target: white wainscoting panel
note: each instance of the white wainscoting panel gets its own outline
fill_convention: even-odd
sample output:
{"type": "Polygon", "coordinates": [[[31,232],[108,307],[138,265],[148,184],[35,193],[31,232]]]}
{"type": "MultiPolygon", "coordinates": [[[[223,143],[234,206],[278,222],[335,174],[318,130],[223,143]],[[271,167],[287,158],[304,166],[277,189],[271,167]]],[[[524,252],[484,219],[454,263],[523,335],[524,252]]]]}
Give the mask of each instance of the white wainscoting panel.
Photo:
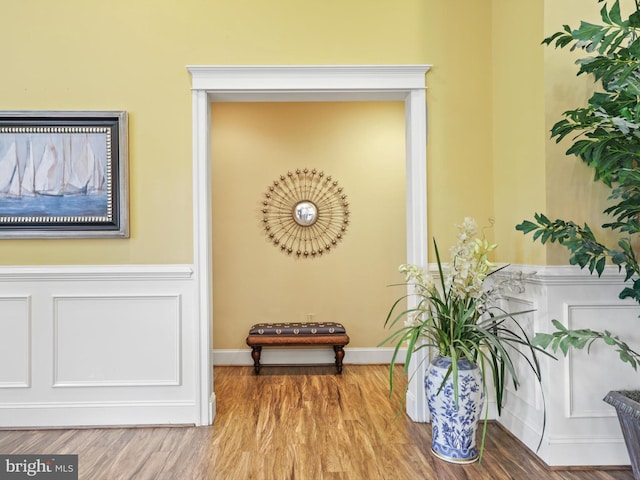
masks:
{"type": "Polygon", "coordinates": [[[30,299],[28,295],[19,297],[1,296],[0,301],[0,340],[0,389],[7,388],[26,388],[30,386],[31,361],[30,336],[31,331],[30,304],[30,299]]]}
{"type": "Polygon", "coordinates": [[[179,385],[181,356],[180,347],[180,296],[127,296],[54,297],[54,387],[90,386],[179,385]]]}
{"type": "MultiPolygon", "coordinates": [[[[542,377],[544,401],[537,388],[532,387],[530,381],[516,393],[509,391],[506,406],[499,421],[532,450],[536,451],[544,419],[543,414],[546,404],[546,428],[540,448],[536,452],[540,458],[550,466],[607,465],[629,465],[629,460],[614,408],[601,401],[609,390],[640,389],[640,376],[630,366],[622,363],[614,349],[597,342],[590,351],[573,351],[565,358],[560,352],[555,359],[544,358],[542,362],[542,377]]],[[[514,298],[534,306],[535,311],[531,314],[534,330],[540,332],[554,332],[552,320],[557,320],[569,328],[590,328],[594,330],[609,330],[620,336],[637,350],[640,345],[639,308],[633,301],[618,299],[618,293],[622,290],[624,277],[618,273],[617,268],[607,268],[602,276],[592,275],[576,267],[512,266],[509,268],[536,273],[527,279],[525,292],[509,298],[510,308],[514,308],[514,298]]]]}
{"type": "MultiPolygon", "coordinates": [[[[640,389],[640,376],[630,377],[628,371],[631,367],[624,365],[619,359],[618,352],[601,342],[595,342],[589,351],[581,350],[571,351],[565,364],[568,378],[566,397],[566,415],[570,418],[616,417],[615,409],[601,400],[610,390],[640,389]],[[593,395],[584,395],[583,392],[593,392],[593,395]]],[[[629,343],[640,344],[640,323],[638,306],[625,304],[612,305],[610,300],[606,302],[573,303],[565,306],[568,327],[574,329],[607,329],[615,333],[629,343]],[[603,324],[603,320],[607,320],[607,324],[603,324]]]]}
{"type": "Polygon", "coordinates": [[[201,424],[201,414],[199,382],[199,328],[196,310],[196,290],[192,265],[161,265],[131,266],[0,267],[0,338],[0,358],[11,357],[0,366],[0,427],[41,427],[164,424],[201,424]]]}

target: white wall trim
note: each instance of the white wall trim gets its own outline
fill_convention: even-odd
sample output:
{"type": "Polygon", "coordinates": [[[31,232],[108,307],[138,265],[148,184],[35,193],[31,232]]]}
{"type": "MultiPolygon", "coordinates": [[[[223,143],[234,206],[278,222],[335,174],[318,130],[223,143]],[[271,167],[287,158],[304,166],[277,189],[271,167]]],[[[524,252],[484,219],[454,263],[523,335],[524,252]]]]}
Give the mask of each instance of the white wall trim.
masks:
{"type": "Polygon", "coordinates": [[[84,265],[80,266],[60,265],[53,265],[49,266],[8,266],[0,268],[0,282],[7,281],[15,282],[48,281],[102,281],[111,280],[116,281],[145,280],[149,281],[156,280],[186,280],[192,278],[194,271],[192,265],[84,265]]]}
{"type": "Polygon", "coordinates": [[[213,390],[213,369],[210,356],[212,329],[212,255],[211,232],[211,190],[210,105],[207,91],[195,89],[192,91],[193,155],[193,237],[194,273],[196,284],[196,316],[199,328],[197,344],[198,352],[198,382],[197,393],[200,404],[200,425],[211,425],[215,417],[215,394],[213,390]]]}
{"type": "Polygon", "coordinates": [[[207,66],[192,65],[187,67],[192,76],[192,91],[206,91],[213,102],[226,101],[236,102],[247,101],[293,101],[388,100],[392,99],[403,100],[410,90],[425,90],[424,76],[430,65],[317,65],[207,66]],[[396,92],[395,96],[384,95],[390,92],[396,92]]]}
{"type": "MultiPolygon", "coordinates": [[[[385,101],[396,99],[405,101],[407,185],[407,231],[408,243],[407,262],[426,266],[427,239],[426,220],[426,140],[427,123],[425,99],[425,75],[431,65],[336,65],[308,66],[187,66],[192,82],[194,217],[193,227],[195,275],[198,293],[198,312],[200,327],[200,378],[201,424],[211,424],[213,420],[211,402],[212,389],[211,374],[211,290],[211,179],[210,116],[211,102],[264,101],[385,101]]],[[[416,420],[425,415],[418,403],[407,407],[409,415],[416,420]]],[[[422,395],[422,386],[411,385],[418,396],[422,395]]]]}
{"type": "Polygon", "coordinates": [[[44,402],[22,403],[6,403],[0,404],[0,409],[5,409],[20,408],[25,409],[50,408],[100,408],[123,407],[133,406],[140,407],[153,407],[169,405],[172,406],[194,406],[195,402],[179,401],[91,401],[86,402],[76,401],[71,401],[69,402],[44,402]]]}
{"type": "Polygon", "coordinates": [[[0,389],[7,388],[30,388],[32,384],[32,356],[31,339],[33,334],[32,323],[32,295],[8,295],[2,294],[0,298],[0,308],[3,314],[0,320],[0,350],[5,356],[5,361],[0,364],[1,371],[0,378],[0,389]],[[21,305],[21,315],[13,316],[10,307],[11,303],[21,305]],[[1,379],[10,372],[10,379],[1,379]],[[18,324],[6,324],[11,321],[16,322],[17,318],[18,324]]]}
{"type": "Polygon", "coordinates": [[[551,438],[544,449],[546,453],[543,459],[549,466],[581,466],[590,465],[597,466],[601,465],[616,466],[630,465],[629,457],[622,437],[617,438],[596,436],[571,436],[564,438],[551,438]],[[602,459],[607,463],[601,463],[602,459]]]}
{"type": "Polygon", "coordinates": [[[3,418],[1,428],[67,428],[93,426],[120,426],[157,425],[194,425],[193,415],[189,413],[195,409],[196,404],[192,402],[180,401],[128,401],[124,402],[48,402],[5,404],[0,405],[0,414],[3,418]],[[5,416],[4,411],[9,412],[5,416]]]}
{"type": "Polygon", "coordinates": [[[597,273],[592,274],[586,269],[581,269],[577,266],[566,265],[550,266],[540,266],[521,264],[510,264],[510,269],[534,274],[528,279],[528,283],[535,285],[593,285],[595,281],[600,284],[622,284],[624,281],[624,273],[618,271],[618,267],[611,265],[607,265],[599,278],[597,273]]]}
{"type": "MultiPolygon", "coordinates": [[[[334,362],[332,348],[306,348],[302,349],[280,348],[264,348],[262,352],[261,364],[275,363],[292,364],[325,364],[334,362]]],[[[350,348],[345,349],[344,365],[389,364],[394,350],[393,348],[350,348]]],[[[252,366],[251,349],[213,349],[212,353],[213,365],[226,366],[252,366]]],[[[404,364],[404,358],[407,349],[401,349],[398,358],[397,364],[404,364]]]]}

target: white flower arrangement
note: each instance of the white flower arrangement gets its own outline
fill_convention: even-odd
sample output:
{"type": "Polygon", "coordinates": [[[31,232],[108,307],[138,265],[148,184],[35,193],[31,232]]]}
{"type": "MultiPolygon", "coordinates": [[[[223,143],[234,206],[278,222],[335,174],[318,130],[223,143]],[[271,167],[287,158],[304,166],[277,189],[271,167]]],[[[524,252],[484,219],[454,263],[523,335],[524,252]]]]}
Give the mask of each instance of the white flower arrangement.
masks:
{"type": "MultiPolygon", "coordinates": [[[[514,365],[512,356],[525,357],[536,378],[540,381],[541,375],[538,354],[550,355],[532,342],[518,317],[531,311],[508,312],[499,306],[500,295],[508,291],[523,292],[526,274],[519,272],[503,272],[499,279],[493,278],[487,283],[487,278],[506,267],[497,267],[488,257],[497,247],[484,237],[478,237],[478,226],[473,218],[467,217],[458,228],[457,243],[450,249],[451,261],[446,264],[442,264],[437,244],[434,240],[438,274],[436,278],[419,266],[404,264],[399,269],[411,291],[396,300],[388,313],[384,326],[399,327],[381,345],[392,343],[395,347],[390,367],[390,385],[393,389],[393,370],[398,354],[406,347],[405,370],[407,375],[413,353],[423,348],[434,348],[434,353],[451,358],[454,371],[458,360],[465,359],[479,366],[483,373],[483,389],[487,387],[487,376],[491,378],[497,401],[498,412],[501,411],[504,389],[509,376],[516,389],[519,384],[518,372],[514,365]],[[416,303],[405,310],[400,308],[408,297],[415,297],[416,303]]],[[[458,373],[452,371],[454,379],[458,373]]]]}

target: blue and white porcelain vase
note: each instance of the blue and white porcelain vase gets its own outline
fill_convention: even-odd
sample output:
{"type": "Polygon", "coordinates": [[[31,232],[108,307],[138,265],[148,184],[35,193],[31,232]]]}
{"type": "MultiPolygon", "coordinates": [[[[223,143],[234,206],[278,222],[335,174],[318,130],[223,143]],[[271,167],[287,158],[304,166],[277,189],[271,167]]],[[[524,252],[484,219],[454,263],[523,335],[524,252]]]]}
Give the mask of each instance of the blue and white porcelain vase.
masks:
{"type": "Polygon", "coordinates": [[[480,420],[484,402],[484,394],[481,373],[477,366],[465,359],[458,361],[458,406],[455,401],[452,374],[446,381],[441,390],[440,388],[452,361],[447,357],[438,356],[433,359],[428,368],[425,377],[425,388],[432,426],[432,451],[438,457],[448,462],[463,464],[475,462],[478,458],[478,450],[476,440],[477,427],[480,420]]]}

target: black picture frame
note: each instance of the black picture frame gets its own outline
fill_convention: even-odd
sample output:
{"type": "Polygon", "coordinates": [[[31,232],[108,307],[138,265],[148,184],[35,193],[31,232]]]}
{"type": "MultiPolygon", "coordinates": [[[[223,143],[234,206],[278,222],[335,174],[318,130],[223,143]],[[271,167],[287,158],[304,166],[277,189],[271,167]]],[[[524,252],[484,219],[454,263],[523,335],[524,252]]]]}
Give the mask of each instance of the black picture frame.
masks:
{"type": "Polygon", "coordinates": [[[0,111],[0,238],[52,238],[129,237],[128,200],[128,138],[127,113],[122,111],[0,111]]]}

